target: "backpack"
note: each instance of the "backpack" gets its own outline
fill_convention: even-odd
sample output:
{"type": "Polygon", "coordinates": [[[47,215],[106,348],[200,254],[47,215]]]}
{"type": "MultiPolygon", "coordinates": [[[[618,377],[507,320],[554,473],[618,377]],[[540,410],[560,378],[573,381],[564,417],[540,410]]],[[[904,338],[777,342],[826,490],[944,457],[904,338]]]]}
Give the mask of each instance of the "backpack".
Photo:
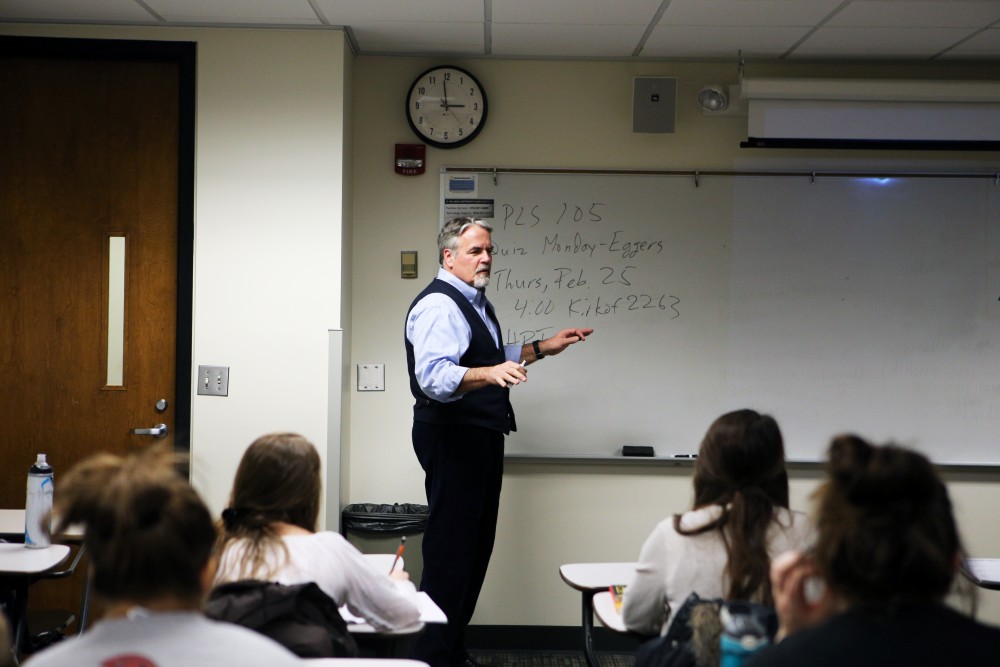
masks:
{"type": "Polygon", "coordinates": [[[210,594],[204,608],[205,614],[212,619],[234,623],[253,630],[273,639],[301,657],[354,657],[358,655],[358,648],[339,612],[337,604],[313,582],[294,585],[285,585],[272,582],[246,580],[219,585],[210,594]]]}
{"type": "MultiPolygon", "coordinates": [[[[676,612],[666,635],[653,638],[641,644],[637,650],[633,667],[713,667],[720,664],[720,643],[722,632],[722,621],[719,613],[726,604],[722,599],[702,599],[693,591],[676,612]]],[[[767,636],[772,639],[777,630],[777,617],[773,609],[756,603],[740,603],[732,605],[732,611],[753,616],[764,626],[767,636]]]]}

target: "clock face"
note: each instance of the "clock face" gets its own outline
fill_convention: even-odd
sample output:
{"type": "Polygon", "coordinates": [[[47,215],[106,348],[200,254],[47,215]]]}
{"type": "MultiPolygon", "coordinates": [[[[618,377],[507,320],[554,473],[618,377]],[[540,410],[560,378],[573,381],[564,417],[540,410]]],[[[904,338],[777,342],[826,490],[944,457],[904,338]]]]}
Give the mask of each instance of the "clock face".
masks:
{"type": "Polygon", "coordinates": [[[410,125],[419,138],[428,144],[440,148],[454,148],[467,144],[479,134],[487,118],[487,102],[485,93],[477,79],[467,71],[453,66],[434,67],[421,74],[413,83],[407,97],[407,118],[410,125]]]}

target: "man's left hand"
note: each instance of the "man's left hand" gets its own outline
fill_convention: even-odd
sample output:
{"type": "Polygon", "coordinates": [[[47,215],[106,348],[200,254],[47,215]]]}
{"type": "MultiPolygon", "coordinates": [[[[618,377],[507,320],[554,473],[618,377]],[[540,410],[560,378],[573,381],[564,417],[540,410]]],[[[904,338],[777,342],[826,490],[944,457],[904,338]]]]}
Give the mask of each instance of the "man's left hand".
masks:
{"type": "Polygon", "coordinates": [[[562,330],[550,338],[540,341],[539,347],[545,356],[553,356],[559,354],[568,347],[576,343],[584,341],[594,330],[591,328],[572,328],[562,330]]]}

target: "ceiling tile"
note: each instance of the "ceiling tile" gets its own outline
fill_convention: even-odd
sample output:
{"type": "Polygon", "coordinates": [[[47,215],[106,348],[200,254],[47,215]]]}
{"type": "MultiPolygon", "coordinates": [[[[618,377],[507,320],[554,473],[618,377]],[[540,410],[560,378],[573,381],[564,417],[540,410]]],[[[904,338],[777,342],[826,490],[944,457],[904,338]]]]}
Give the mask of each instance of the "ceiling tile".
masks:
{"type": "Polygon", "coordinates": [[[739,27],[707,26],[659,26],[652,31],[641,54],[642,57],[683,58],[737,59],[740,51],[748,58],[778,58],[807,33],[807,27],[771,27],[766,29],[739,27]]]}
{"type": "Polygon", "coordinates": [[[663,15],[659,25],[711,26],[812,26],[820,22],[842,4],[844,0],[672,0],[663,15]]]}
{"type": "Polygon", "coordinates": [[[546,0],[542,2],[535,0],[492,0],[492,23],[507,23],[524,24],[537,23],[570,25],[574,24],[597,25],[639,25],[646,26],[653,20],[662,0],[631,0],[627,2],[603,0],[546,0]]]}
{"type": "Polygon", "coordinates": [[[204,0],[143,0],[151,9],[168,21],[182,23],[233,23],[253,25],[262,24],[319,25],[321,22],[307,0],[212,0],[208,3],[204,0]]]}
{"type": "Polygon", "coordinates": [[[854,58],[859,57],[874,58],[929,58],[967,37],[971,30],[964,28],[894,28],[824,27],[816,31],[791,54],[793,58],[810,57],[834,58],[839,57],[854,58]]]}
{"type": "Polygon", "coordinates": [[[957,0],[916,1],[906,0],[894,0],[886,2],[853,2],[828,21],[826,25],[833,27],[896,27],[900,28],[917,27],[939,28],[952,27],[981,27],[1000,20],[1000,1],[986,0],[969,1],[957,0]]]}
{"type": "Polygon", "coordinates": [[[358,25],[363,23],[391,21],[404,22],[414,21],[421,25],[431,22],[485,22],[484,8],[482,0],[434,0],[430,3],[426,0],[313,0],[328,21],[336,25],[358,25]]]}
{"type": "Polygon", "coordinates": [[[492,25],[492,54],[498,56],[544,57],[570,57],[623,58],[631,56],[646,28],[641,25],[562,25],[555,29],[550,25],[518,25],[502,23],[492,25]]]}
{"type": "Polygon", "coordinates": [[[973,36],[942,55],[941,58],[968,58],[972,59],[987,58],[1000,58],[1000,28],[991,28],[973,36]]]}
{"type": "Polygon", "coordinates": [[[157,22],[156,18],[133,0],[88,0],[84,3],[77,0],[4,0],[0,5],[0,16],[9,20],[37,20],[41,21],[60,20],[83,22],[111,22],[115,23],[134,22],[157,22]]]}
{"type": "Polygon", "coordinates": [[[404,53],[411,49],[413,53],[441,53],[450,52],[474,55],[483,55],[485,40],[483,24],[470,22],[448,23],[429,22],[417,25],[407,22],[381,21],[368,23],[354,27],[353,32],[356,40],[361,46],[362,53],[404,53]]]}

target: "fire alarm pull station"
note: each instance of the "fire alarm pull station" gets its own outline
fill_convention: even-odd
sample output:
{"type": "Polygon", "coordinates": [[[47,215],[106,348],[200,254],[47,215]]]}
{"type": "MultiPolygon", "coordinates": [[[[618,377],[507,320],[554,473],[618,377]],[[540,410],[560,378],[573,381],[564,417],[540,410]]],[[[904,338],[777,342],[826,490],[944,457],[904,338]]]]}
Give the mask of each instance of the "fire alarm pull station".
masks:
{"type": "Polygon", "coordinates": [[[395,144],[395,172],[402,175],[418,175],[425,173],[425,162],[426,146],[423,144],[395,144]]]}

